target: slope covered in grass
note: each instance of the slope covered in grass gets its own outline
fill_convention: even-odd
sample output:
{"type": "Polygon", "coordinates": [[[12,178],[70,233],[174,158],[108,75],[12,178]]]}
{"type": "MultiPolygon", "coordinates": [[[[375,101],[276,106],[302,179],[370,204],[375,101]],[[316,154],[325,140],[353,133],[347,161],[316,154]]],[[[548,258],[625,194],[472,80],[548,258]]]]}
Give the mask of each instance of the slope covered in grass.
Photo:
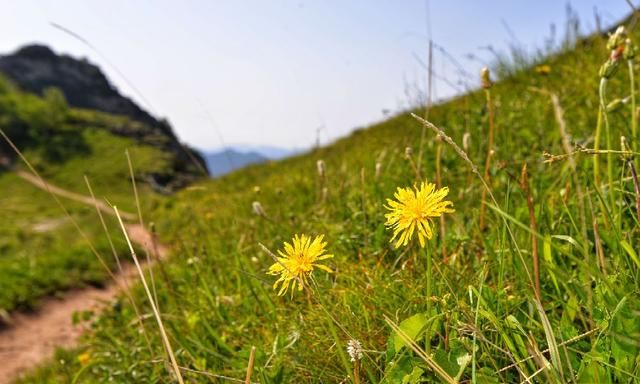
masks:
{"type": "MultiPolygon", "coordinates": [[[[406,113],[362,130],[317,151],[275,163],[254,166],[187,189],[163,202],[153,214],[165,242],[173,244],[175,257],[156,275],[160,309],[185,381],[205,383],[244,379],[252,346],[257,347],[253,380],[263,383],[314,383],[525,382],[637,382],[640,378],[639,225],[627,158],[611,155],[612,185],[608,185],[607,154],[600,154],[599,183],[594,183],[592,155],[575,154],[575,168],[568,159],[546,164],[542,153],[563,154],[566,150],[559,127],[565,123],[565,142],[575,148],[593,148],[600,104],[598,93],[600,65],[609,57],[605,38],[597,36],[581,41],[573,50],[547,58],[543,68],[532,68],[497,83],[490,90],[495,108],[495,143],[488,184],[496,200],[486,199],[486,228],[479,228],[483,184],[452,146],[437,139],[429,129],[421,152],[422,124],[406,113]],[[411,186],[423,180],[435,181],[438,171],[456,211],[446,216],[442,232],[438,219],[432,224],[437,235],[422,250],[416,243],[397,249],[390,242],[392,234],[385,226],[385,206],[398,187],[411,186]],[[271,287],[277,278],[265,273],[274,262],[259,244],[274,252],[300,233],[324,235],[333,258],[326,261],[334,273],[315,270],[312,285],[302,292],[280,297],[271,287]],[[350,339],[362,343],[363,360],[352,361],[346,349],[350,339]],[[535,296],[534,251],[539,259],[540,300],[535,296]],[[525,163],[529,179],[524,184],[521,175],[525,163]],[[399,324],[404,338],[392,330],[399,324]],[[550,94],[558,96],[555,108],[550,94]]],[[[56,361],[24,382],[175,382],[155,324],[148,320],[144,331],[135,326],[134,313],[124,301],[93,322],[93,329],[77,352],[61,352],[56,361]]],[[[465,150],[481,174],[488,149],[488,108],[483,89],[433,107],[428,117],[465,150]]],[[[602,127],[601,147],[619,151],[621,134],[634,149],[639,137],[632,137],[631,98],[607,114],[608,130],[602,127]]],[[[625,61],[608,83],[604,103],[632,94],[625,61]]],[[[637,61],[633,59],[630,67],[638,75],[637,61]]],[[[632,41],[640,41],[640,33],[634,30],[632,41]]],[[[139,302],[148,303],[140,291],[139,302]]]]}
{"type": "MultiPolygon", "coordinates": [[[[75,221],[107,262],[112,266],[114,261],[108,241],[94,207],[61,198],[71,217],[68,217],[49,194],[18,176],[18,172],[30,172],[3,141],[0,147],[0,157],[4,159],[4,167],[0,168],[0,207],[2,214],[0,225],[0,312],[33,307],[41,297],[86,283],[101,284],[108,275],[72,222],[75,221]]],[[[14,140],[41,175],[50,183],[77,193],[89,195],[83,175],[88,178],[98,199],[106,199],[124,210],[132,212],[136,209],[125,150],[129,150],[139,178],[149,173],[163,171],[168,161],[165,154],[149,146],[137,144],[132,140],[112,135],[102,128],[109,121],[120,124],[130,124],[127,119],[89,111],[81,111],[68,108],[60,94],[52,89],[44,98],[21,92],[0,78],[0,119],[4,131],[14,140]]],[[[106,218],[118,249],[125,255],[126,247],[113,220],[106,218]]],[[[140,192],[144,197],[145,207],[151,207],[158,198],[146,184],[140,184],[140,192]]]]}

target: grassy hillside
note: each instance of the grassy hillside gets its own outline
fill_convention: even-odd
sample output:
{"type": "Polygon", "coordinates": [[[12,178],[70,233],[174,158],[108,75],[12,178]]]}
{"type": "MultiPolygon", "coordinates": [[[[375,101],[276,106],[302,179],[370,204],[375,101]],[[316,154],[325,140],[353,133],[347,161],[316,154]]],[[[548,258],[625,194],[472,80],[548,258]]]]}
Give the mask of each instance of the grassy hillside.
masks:
{"type": "MultiPolygon", "coordinates": [[[[0,169],[0,207],[2,214],[0,225],[0,312],[6,313],[14,309],[33,307],[42,296],[87,283],[100,284],[106,279],[107,274],[73,224],[74,219],[109,264],[114,262],[108,242],[94,208],[68,200],[62,199],[72,218],[67,217],[51,196],[19,177],[16,172],[28,171],[4,142],[0,146],[0,156],[6,159],[7,165],[0,169]]],[[[81,111],[68,108],[60,94],[53,90],[44,98],[20,92],[0,78],[0,119],[3,129],[16,143],[44,178],[55,185],[88,196],[83,174],[89,179],[97,197],[118,205],[124,210],[135,212],[135,207],[127,162],[124,152],[128,149],[140,177],[148,173],[163,170],[166,162],[164,154],[148,146],[138,145],[129,139],[113,136],[100,127],[109,121],[127,124],[126,119],[88,111],[81,111]]],[[[146,185],[140,185],[146,207],[151,207],[158,198],[146,185]]],[[[121,239],[112,219],[108,222],[117,241],[116,245],[125,255],[126,245],[121,239]]]]}
{"type": "MultiPolygon", "coordinates": [[[[243,381],[252,347],[257,347],[253,380],[263,383],[296,383],[545,382],[637,382],[640,378],[640,292],[639,225],[628,158],[609,153],[598,153],[600,170],[594,178],[593,154],[581,154],[546,164],[542,153],[563,154],[567,148],[594,148],[596,126],[600,126],[599,148],[620,151],[620,135],[635,149],[640,137],[633,137],[632,98],[599,117],[599,69],[609,56],[605,38],[595,36],[571,49],[489,87],[491,103],[482,89],[434,107],[428,117],[464,149],[482,174],[488,150],[489,111],[495,110],[495,141],[487,183],[496,201],[486,196],[485,227],[480,226],[484,184],[458,152],[427,129],[424,148],[420,148],[423,125],[406,113],[354,133],[328,147],[284,161],[255,166],[191,187],[163,202],[153,215],[166,242],[173,246],[175,257],[163,269],[158,285],[159,304],[172,347],[186,382],[243,381]],[[386,206],[398,187],[409,187],[423,180],[436,181],[438,172],[456,211],[433,223],[435,237],[422,249],[416,241],[397,249],[390,242],[392,234],[385,225],[386,206]],[[272,287],[277,278],[266,273],[275,262],[258,244],[276,252],[296,234],[323,235],[332,258],[324,261],[334,273],[315,269],[311,286],[293,295],[278,296],[272,287]],[[352,362],[346,349],[351,339],[361,342],[363,358],[352,362]],[[540,298],[536,298],[535,265],[539,268],[540,298]]],[[[144,331],[137,327],[130,305],[123,301],[93,322],[93,330],[77,351],[62,351],[56,360],[23,382],[175,382],[155,323],[148,319],[144,331]]],[[[603,104],[633,95],[626,60],[621,59],[618,70],[607,82],[603,104]]],[[[638,75],[638,60],[630,58],[632,74],[638,75]]],[[[633,31],[632,42],[640,41],[640,33],[633,31]]],[[[140,289],[139,302],[149,304],[140,289]]]]}

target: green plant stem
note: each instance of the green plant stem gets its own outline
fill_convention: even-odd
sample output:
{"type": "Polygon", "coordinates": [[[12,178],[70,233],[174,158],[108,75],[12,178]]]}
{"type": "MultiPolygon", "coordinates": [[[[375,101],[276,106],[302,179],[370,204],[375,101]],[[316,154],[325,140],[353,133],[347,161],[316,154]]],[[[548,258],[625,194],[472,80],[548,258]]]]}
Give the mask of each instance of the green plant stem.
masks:
{"type": "MultiPolygon", "coordinates": [[[[486,101],[488,112],[489,123],[488,142],[487,155],[485,163],[484,173],[483,177],[486,183],[490,185],[490,173],[491,159],[493,155],[494,137],[494,114],[493,101],[490,88],[485,89],[486,101]]],[[[480,210],[480,214],[479,225],[481,230],[484,230],[485,226],[485,219],[487,191],[483,188],[480,210]]]]}
{"type": "MultiPolygon", "coordinates": [[[[603,108],[601,104],[598,110],[598,115],[597,119],[595,136],[594,143],[594,151],[600,151],[600,141],[603,119],[603,108]]],[[[594,185],[597,190],[600,190],[600,175],[599,156],[594,156],[593,159],[594,184],[594,185]]],[[[602,81],[606,81],[607,80],[602,79],[601,83],[602,84],[602,81]]]]}
{"type": "MultiPolygon", "coordinates": [[[[601,108],[603,112],[603,117],[605,128],[606,141],[607,149],[611,150],[613,148],[611,138],[611,130],[608,119],[606,108],[606,81],[601,81],[601,85],[599,91],[599,96],[600,100],[601,108]]],[[[609,152],[607,155],[607,161],[608,195],[610,199],[612,213],[615,207],[614,184],[613,159],[613,153],[609,152]]]]}
{"type": "MultiPolygon", "coordinates": [[[[427,277],[426,286],[426,307],[427,317],[430,318],[432,305],[431,301],[432,291],[432,252],[425,247],[423,250],[425,254],[426,258],[426,279],[427,277]]],[[[425,350],[427,354],[430,354],[431,334],[431,324],[428,324],[425,333],[425,350]]]]}
{"type": "MultiPolygon", "coordinates": [[[[629,76],[630,86],[631,105],[630,118],[632,134],[631,139],[632,145],[632,149],[637,147],[637,143],[640,142],[640,138],[637,132],[637,110],[635,90],[636,90],[635,83],[635,78],[633,64],[633,60],[627,60],[629,76]]],[[[634,161],[636,169],[640,166],[640,161],[636,158],[634,161]]]]}

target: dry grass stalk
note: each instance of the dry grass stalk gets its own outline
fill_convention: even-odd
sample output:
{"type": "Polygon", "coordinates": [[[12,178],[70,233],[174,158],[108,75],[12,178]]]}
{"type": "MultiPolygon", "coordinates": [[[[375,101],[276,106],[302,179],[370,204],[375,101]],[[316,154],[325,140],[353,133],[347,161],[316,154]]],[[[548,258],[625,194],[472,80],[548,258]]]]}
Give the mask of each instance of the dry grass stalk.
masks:
{"type": "MultiPolygon", "coordinates": [[[[112,239],[101,211],[99,207],[89,180],[85,174],[84,178],[89,192],[92,199],[96,201],[95,208],[108,241],[118,268],[119,273],[122,275],[123,271],[122,265],[112,239]]],[[[150,341],[143,323],[140,311],[130,291],[128,279],[123,279],[124,291],[125,295],[133,307],[137,320],[150,352],[152,350],[150,341]]]]}
{"type": "Polygon", "coordinates": [[[251,384],[251,378],[254,367],[255,358],[256,348],[255,346],[252,346],[250,353],[250,354],[245,380],[245,384],[251,384]]]}
{"type": "MultiPolygon", "coordinates": [[[[128,150],[125,150],[125,155],[127,159],[131,182],[134,194],[135,201],[137,212],[138,217],[140,225],[144,228],[145,227],[137,188],[135,176],[133,169],[132,161],[128,150]]],[[[156,306],[158,306],[158,302],[156,286],[154,277],[152,269],[149,269],[149,274],[153,296],[154,297],[156,306]]],[[[144,250],[146,260],[148,265],[151,265],[151,259],[146,246],[144,250]]]]}
{"type": "Polygon", "coordinates": [[[384,318],[387,323],[409,347],[411,349],[426,363],[428,367],[432,369],[441,379],[447,383],[452,384],[456,384],[457,382],[454,378],[449,375],[445,370],[436,363],[434,359],[430,356],[421,348],[416,344],[414,340],[407,335],[398,325],[385,315],[384,314],[384,318]]]}
{"type": "Polygon", "coordinates": [[[155,303],[155,301],[149,288],[141,266],[139,262],[121,217],[116,206],[113,207],[113,208],[130,251],[144,288],[146,294],[148,298],[155,318],[158,324],[159,329],[166,351],[169,356],[174,373],[177,379],[180,384],[184,383],[183,379],[169,340],[167,335],[159,312],[155,303]]]}

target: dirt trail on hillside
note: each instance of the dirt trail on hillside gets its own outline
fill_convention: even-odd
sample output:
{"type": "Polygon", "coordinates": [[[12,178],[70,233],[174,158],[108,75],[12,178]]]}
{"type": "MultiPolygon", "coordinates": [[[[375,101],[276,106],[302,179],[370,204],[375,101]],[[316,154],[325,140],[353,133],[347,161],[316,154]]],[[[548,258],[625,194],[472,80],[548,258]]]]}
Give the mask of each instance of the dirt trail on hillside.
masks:
{"type": "MultiPolygon", "coordinates": [[[[102,212],[106,214],[113,215],[114,213],[113,208],[102,201],[93,199],[92,197],[72,192],[56,186],[50,183],[45,182],[38,177],[30,173],[23,171],[17,171],[16,174],[21,178],[37,187],[46,191],[62,197],[95,207],[97,207],[102,212]]],[[[136,220],[137,216],[130,213],[120,211],[120,214],[123,220],[127,220],[129,221],[136,220]]]]}
{"type": "MultiPolygon", "coordinates": [[[[64,293],[61,298],[46,298],[34,313],[16,313],[11,315],[11,324],[0,330],[0,384],[9,384],[18,378],[23,373],[52,357],[56,347],[70,347],[76,344],[79,337],[85,330],[82,325],[72,325],[72,314],[81,311],[90,311],[99,312],[117,296],[128,283],[135,281],[138,275],[135,266],[129,263],[124,263],[122,272],[114,271],[117,280],[108,282],[104,288],[88,287],[75,289],[64,293]]],[[[131,241],[152,254],[157,251],[157,257],[164,258],[168,253],[168,247],[155,243],[150,231],[138,224],[127,224],[126,229],[131,241]]],[[[96,202],[92,198],[73,193],[47,183],[46,185],[38,178],[26,173],[19,173],[20,177],[38,187],[64,197],[95,206],[96,202]]],[[[102,207],[98,205],[103,212],[113,215],[113,210],[102,202],[102,207]]],[[[128,218],[136,216],[129,213],[128,218]]]]}

